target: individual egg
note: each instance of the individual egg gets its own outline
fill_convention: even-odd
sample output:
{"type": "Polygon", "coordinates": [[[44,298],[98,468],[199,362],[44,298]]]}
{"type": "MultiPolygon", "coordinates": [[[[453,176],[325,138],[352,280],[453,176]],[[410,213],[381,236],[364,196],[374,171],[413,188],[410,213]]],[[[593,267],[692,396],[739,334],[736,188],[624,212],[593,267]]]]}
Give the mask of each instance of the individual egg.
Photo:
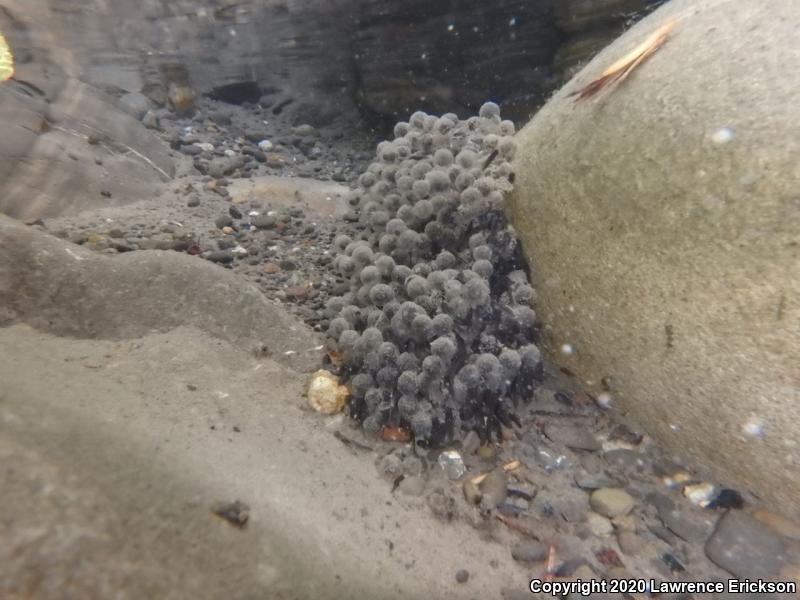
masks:
{"type": "Polygon", "coordinates": [[[343,252],[346,247],[353,241],[349,236],[342,234],[337,235],[334,241],[334,248],[339,252],[343,252]]]}
{"type": "Polygon", "coordinates": [[[419,361],[413,353],[409,352],[403,352],[398,356],[397,363],[397,368],[401,371],[414,371],[418,370],[419,366],[419,361]]]}
{"type": "Polygon", "coordinates": [[[358,246],[353,250],[352,259],[357,265],[363,267],[371,264],[374,256],[372,249],[366,243],[358,246]]]}
{"type": "Polygon", "coordinates": [[[454,326],[454,322],[451,316],[442,313],[434,316],[432,320],[432,330],[435,336],[444,336],[452,332],[454,326]]]}
{"type": "Polygon", "coordinates": [[[433,216],[434,212],[433,206],[431,201],[425,200],[419,200],[413,207],[414,214],[416,218],[423,222],[429,220],[433,216]]]}
{"type": "Polygon", "coordinates": [[[402,394],[412,396],[416,394],[418,390],[418,379],[415,371],[407,370],[401,373],[397,380],[397,389],[402,394]]]}
{"type": "Polygon", "coordinates": [[[412,186],[412,192],[416,199],[420,200],[426,198],[430,195],[431,190],[431,186],[430,182],[426,179],[421,179],[414,182],[412,186]]]}
{"type": "Polygon", "coordinates": [[[401,138],[408,134],[410,127],[409,123],[403,122],[398,122],[394,127],[393,131],[395,138],[401,138]]]}
{"type": "Polygon", "coordinates": [[[434,155],[433,160],[434,164],[440,167],[447,167],[453,164],[454,160],[452,152],[447,149],[443,148],[436,151],[434,155]]]}
{"type": "Polygon", "coordinates": [[[490,295],[490,291],[488,283],[484,280],[476,277],[466,282],[463,287],[462,296],[467,302],[472,307],[480,306],[488,302],[490,295]]]}
{"type": "Polygon", "coordinates": [[[495,103],[490,101],[483,104],[479,109],[479,117],[483,118],[492,119],[500,117],[500,107],[495,103]]]}
{"type": "Polygon", "coordinates": [[[374,381],[371,375],[367,373],[359,373],[352,378],[349,383],[349,387],[352,395],[357,398],[363,398],[369,389],[374,386],[374,381]]]}
{"type": "Polygon", "coordinates": [[[427,281],[423,278],[417,275],[413,275],[407,279],[405,283],[405,289],[409,298],[413,299],[426,293],[427,291],[427,281]]]}
{"type": "Polygon", "coordinates": [[[449,269],[455,266],[456,262],[456,257],[451,252],[447,251],[443,251],[438,254],[434,260],[435,268],[442,271],[449,269]]]}
{"type": "Polygon", "coordinates": [[[477,260],[473,263],[472,270],[485,279],[489,279],[494,271],[492,264],[487,260],[481,259],[477,260]]]}
{"type": "Polygon", "coordinates": [[[428,115],[422,111],[416,111],[410,116],[409,121],[409,125],[413,128],[418,130],[422,130],[424,128],[425,120],[428,115]]]}
{"type": "MultiPolygon", "coordinates": [[[[431,351],[433,355],[437,356],[448,364],[455,355],[457,351],[457,346],[455,340],[451,337],[444,336],[434,339],[431,343],[431,351]]],[[[440,329],[433,324],[432,328],[433,334],[438,334],[438,329],[440,329]]]]}
{"type": "Polygon", "coordinates": [[[354,349],[360,338],[360,334],[356,331],[352,329],[348,329],[341,333],[338,340],[338,345],[340,352],[345,353],[352,352],[354,349]]]}
{"type": "Polygon", "coordinates": [[[391,276],[392,273],[395,266],[395,262],[390,256],[386,255],[382,255],[375,258],[375,264],[380,274],[381,278],[388,280],[391,276]]]}
{"type": "Polygon", "coordinates": [[[341,317],[337,317],[332,320],[331,321],[328,328],[328,335],[332,338],[338,340],[343,332],[351,328],[351,324],[345,319],[341,317]]]}
{"type": "Polygon", "coordinates": [[[492,258],[492,252],[491,248],[487,245],[480,245],[472,249],[472,255],[475,260],[483,260],[490,261],[492,258]]]}
{"type": "Polygon", "coordinates": [[[369,292],[369,299],[375,306],[382,307],[394,299],[394,293],[391,287],[385,284],[377,284],[372,287],[369,292]]]}
{"type": "Polygon", "coordinates": [[[361,270],[360,276],[360,280],[363,284],[368,286],[372,286],[380,282],[381,276],[379,269],[373,265],[368,265],[361,270]]]}

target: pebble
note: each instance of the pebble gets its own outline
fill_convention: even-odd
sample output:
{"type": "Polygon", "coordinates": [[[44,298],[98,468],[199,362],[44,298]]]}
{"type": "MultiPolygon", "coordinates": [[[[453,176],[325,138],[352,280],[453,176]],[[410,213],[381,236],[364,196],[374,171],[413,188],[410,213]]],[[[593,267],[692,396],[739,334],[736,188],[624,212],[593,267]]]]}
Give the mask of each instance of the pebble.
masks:
{"type": "Polygon", "coordinates": [[[719,519],[715,531],[705,544],[705,553],[712,562],[736,576],[754,579],[775,575],[789,562],[784,541],[769,527],[748,514],[737,510],[732,510],[719,519]]]}
{"type": "Polygon", "coordinates": [[[631,531],[620,531],[617,535],[617,541],[620,548],[623,553],[630,556],[636,556],[641,552],[646,544],[644,540],[638,535],[631,531]]]}
{"type": "Polygon", "coordinates": [[[576,485],[583,490],[596,490],[602,488],[619,486],[621,483],[603,473],[591,473],[589,474],[577,474],[575,478],[576,485]]]}
{"type": "Polygon", "coordinates": [[[225,215],[221,215],[215,219],[215,224],[217,228],[222,229],[229,226],[233,225],[233,220],[230,215],[226,214],[225,215]]]}
{"type": "Polygon", "coordinates": [[[615,449],[604,453],[604,458],[608,464],[619,469],[624,473],[642,473],[650,466],[650,462],[645,456],[638,452],[628,449],[615,449]]]}
{"type": "Polygon", "coordinates": [[[548,547],[540,542],[534,541],[522,541],[514,545],[511,549],[511,554],[513,559],[519,562],[532,563],[541,562],[547,559],[548,552],[548,547]]]}
{"type": "Polygon", "coordinates": [[[275,274],[281,272],[281,267],[277,264],[273,262],[268,262],[263,265],[262,269],[264,273],[271,274],[275,274]]]}
{"type": "Polygon", "coordinates": [[[288,287],[283,291],[288,299],[299,301],[304,299],[308,297],[310,291],[309,287],[300,285],[302,286],[292,286],[288,287]]]}
{"type": "Polygon", "coordinates": [[[251,220],[252,224],[256,227],[260,229],[272,229],[277,225],[277,220],[274,216],[270,215],[258,215],[251,220]]]}
{"type": "Polygon", "coordinates": [[[489,460],[495,457],[496,453],[496,449],[491,446],[482,446],[478,448],[477,454],[480,458],[484,459],[489,460]]]}
{"type": "Polygon", "coordinates": [[[269,133],[266,129],[262,128],[254,128],[256,129],[251,129],[245,132],[244,136],[246,140],[257,144],[268,139],[269,133]]]}
{"type": "Polygon", "coordinates": [[[538,491],[536,487],[532,484],[522,483],[512,483],[507,486],[507,491],[509,496],[522,498],[527,501],[531,501],[536,495],[538,491]]]}
{"type": "Polygon", "coordinates": [[[800,524],[780,515],[771,512],[763,509],[758,509],[753,512],[753,517],[771,528],[776,532],[785,537],[796,541],[800,541],[800,524]]]}
{"type": "Polygon", "coordinates": [[[462,584],[467,582],[469,578],[469,573],[466,569],[462,569],[458,571],[457,570],[455,577],[455,578],[457,582],[462,584]]]}
{"type": "Polygon", "coordinates": [[[587,523],[591,532],[598,537],[609,537],[613,532],[613,525],[609,519],[595,512],[589,512],[587,516],[587,523]]]}
{"type": "Polygon", "coordinates": [[[616,488],[601,488],[593,492],[590,497],[590,505],[594,511],[604,516],[611,518],[627,514],[633,509],[635,502],[633,498],[626,491],[616,488]]]}
{"type": "Polygon", "coordinates": [[[187,207],[196,207],[200,205],[200,198],[197,196],[191,196],[187,201],[187,207]]]}
{"type": "Polygon", "coordinates": [[[519,497],[510,497],[502,504],[507,510],[515,512],[523,512],[528,511],[530,507],[530,503],[529,501],[519,497]]]}
{"type": "Polygon", "coordinates": [[[306,137],[311,136],[316,134],[316,131],[314,127],[308,124],[303,124],[293,128],[292,132],[302,137],[306,137]]]}
{"type": "Polygon", "coordinates": [[[481,502],[482,494],[478,486],[473,482],[467,478],[464,482],[462,487],[465,499],[471,505],[477,505],[481,502]]]}
{"type": "Polygon", "coordinates": [[[225,264],[233,262],[234,258],[233,253],[227,250],[221,250],[217,251],[212,251],[207,255],[207,259],[212,262],[225,264]]]}
{"type": "Polygon", "coordinates": [[[160,122],[158,117],[152,110],[148,110],[142,118],[142,124],[147,128],[156,130],[160,128],[160,122]]]}
{"type": "Polygon", "coordinates": [[[220,158],[216,158],[211,161],[208,168],[208,174],[215,179],[219,179],[241,167],[245,163],[241,157],[222,157],[220,158]]]}
{"type": "Polygon", "coordinates": [[[130,243],[125,240],[111,240],[111,247],[120,252],[127,252],[136,250],[137,248],[135,245],[130,243]]]}
{"type": "Polygon", "coordinates": [[[230,206],[229,209],[229,215],[234,219],[239,219],[243,218],[243,214],[241,212],[238,208],[234,206],[230,206]]]}
{"type": "Polygon", "coordinates": [[[222,232],[227,235],[231,235],[235,233],[235,231],[232,227],[228,226],[224,226],[223,228],[222,226],[222,232]]]}
{"type": "Polygon", "coordinates": [[[202,154],[203,150],[199,146],[195,144],[191,144],[187,145],[180,145],[179,151],[184,154],[190,156],[196,156],[202,154]]]}
{"type": "Polygon", "coordinates": [[[701,543],[705,541],[711,533],[714,528],[716,517],[713,513],[682,510],[678,508],[659,510],[658,516],[667,528],[679,537],[688,542],[701,543]]]}
{"type": "Polygon", "coordinates": [[[585,521],[588,510],[588,506],[586,500],[586,496],[581,494],[579,498],[566,499],[562,499],[557,503],[556,508],[557,512],[565,521],[575,523],[581,522],[585,521]]]}
{"type": "Polygon", "coordinates": [[[477,451],[480,446],[480,438],[474,430],[470,430],[465,436],[462,442],[462,450],[463,454],[468,456],[473,454],[477,451]]]}
{"type": "Polygon", "coordinates": [[[556,422],[550,422],[545,427],[545,433],[549,439],[573,449],[592,451],[596,451],[601,448],[601,444],[595,437],[593,433],[584,427],[568,423],[556,422]]]}
{"type": "Polygon", "coordinates": [[[490,510],[495,508],[506,500],[507,496],[507,476],[505,472],[501,467],[489,472],[479,485],[482,496],[480,504],[482,509],[486,510],[490,510]]]}
{"type": "Polygon", "coordinates": [[[275,153],[265,153],[265,162],[267,166],[275,168],[281,168],[285,166],[286,160],[283,155],[275,153]]]}

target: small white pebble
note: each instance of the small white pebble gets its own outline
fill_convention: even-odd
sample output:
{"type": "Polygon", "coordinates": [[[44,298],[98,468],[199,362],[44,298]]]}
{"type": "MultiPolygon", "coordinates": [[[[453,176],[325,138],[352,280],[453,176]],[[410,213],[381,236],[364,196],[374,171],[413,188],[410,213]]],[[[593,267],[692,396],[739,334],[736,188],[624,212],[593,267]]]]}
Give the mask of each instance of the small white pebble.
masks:
{"type": "Polygon", "coordinates": [[[454,26],[453,24],[449,24],[447,28],[448,31],[451,32],[454,30],[454,26]]]}
{"type": "Polygon", "coordinates": [[[718,145],[724,144],[729,142],[734,139],[735,134],[733,129],[727,127],[716,130],[711,136],[711,141],[718,145]]]}
{"type": "Polygon", "coordinates": [[[296,351],[291,350],[287,350],[289,351],[284,352],[284,355],[288,356],[296,354],[296,351]]]}
{"type": "Polygon", "coordinates": [[[676,431],[680,430],[679,429],[679,426],[675,424],[670,424],[669,426],[671,430],[676,431]]]}
{"type": "Polygon", "coordinates": [[[509,26],[513,26],[512,27],[516,25],[516,17],[512,17],[509,22],[509,26]]]}
{"type": "Polygon", "coordinates": [[[597,404],[602,408],[606,409],[610,408],[613,404],[613,400],[611,395],[606,392],[601,392],[597,397],[597,404]]]}
{"type": "Polygon", "coordinates": [[[764,434],[764,423],[762,419],[756,416],[751,416],[742,426],[742,431],[746,436],[753,437],[762,437],[764,434]]]}
{"type": "Polygon", "coordinates": [[[248,216],[258,216],[260,213],[257,211],[250,211],[248,214],[248,216]]]}
{"type": "Polygon", "coordinates": [[[570,355],[574,353],[574,349],[572,345],[570,344],[563,344],[561,347],[561,352],[566,355],[570,355]]]}

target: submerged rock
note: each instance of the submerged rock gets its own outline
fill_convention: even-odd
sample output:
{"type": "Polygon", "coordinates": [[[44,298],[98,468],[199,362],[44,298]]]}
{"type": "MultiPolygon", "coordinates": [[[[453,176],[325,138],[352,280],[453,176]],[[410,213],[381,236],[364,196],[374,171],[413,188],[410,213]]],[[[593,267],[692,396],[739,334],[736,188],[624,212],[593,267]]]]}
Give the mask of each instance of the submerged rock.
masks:
{"type": "Polygon", "coordinates": [[[788,417],[797,413],[797,391],[792,385],[800,352],[796,324],[800,318],[800,304],[789,300],[800,296],[800,264],[796,252],[798,221],[797,201],[800,124],[796,103],[784,101],[800,93],[800,60],[794,52],[782,54],[774,69],[762,69],[766,48],[794,48],[800,5],[792,0],[759,3],[737,0],[720,4],[712,0],[673,0],[646,17],[599,54],[518,133],[512,218],[528,256],[535,261],[536,306],[543,323],[542,347],[562,366],[590,385],[590,394],[608,393],[617,406],[656,438],[716,469],[719,480],[744,482],[775,505],[787,507],[799,516],[800,478],[789,476],[800,459],[800,445],[788,443],[800,437],[800,420],[788,417]],[[676,25],[664,45],[619,85],[578,104],[569,94],[581,89],[671,19],[676,25]]]}

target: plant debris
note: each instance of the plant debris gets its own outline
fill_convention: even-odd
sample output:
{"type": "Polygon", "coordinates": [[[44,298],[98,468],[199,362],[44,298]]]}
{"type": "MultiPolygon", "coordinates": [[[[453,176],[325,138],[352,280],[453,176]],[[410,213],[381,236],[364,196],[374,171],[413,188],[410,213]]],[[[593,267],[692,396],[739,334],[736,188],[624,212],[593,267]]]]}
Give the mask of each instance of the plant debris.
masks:
{"type": "Polygon", "coordinates": [[[676,21],[669,21],[660,27],[641,44],[606,69],[599,77],[577,91],[570,93],[567,97],[577,96],[576,102],[582,101],[595,95],[606,87],[620,83],[640,64],[659,49],[666,41],[670,33],[676,25],[676,21]]]}
{"type": "Polygon", "coordinates": [[[2,82],[12,78],[14,74],[14,59],[10,47],[1,33],[0,34],[0,82],[2,82]]]}

